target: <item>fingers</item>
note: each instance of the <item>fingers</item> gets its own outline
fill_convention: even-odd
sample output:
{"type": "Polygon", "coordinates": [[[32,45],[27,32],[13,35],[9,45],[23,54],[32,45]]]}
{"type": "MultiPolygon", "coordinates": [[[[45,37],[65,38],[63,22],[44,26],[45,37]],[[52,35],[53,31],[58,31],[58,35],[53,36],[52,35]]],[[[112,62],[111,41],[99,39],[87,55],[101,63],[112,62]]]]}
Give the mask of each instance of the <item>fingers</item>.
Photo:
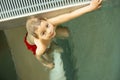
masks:
{"type": "Polygon", "coordinates": [[[98,9],[101,8],[101,4],[98,8],[98,9]]]}
{"type": "Polygon", "coordinates": [[[44,66],[50,69],[53,69],[54,68],[54,64],[52,63],[48,64],[43,64],[44,66]]]}
{"type": "Polygon", "coordinates": [[[102,0],[97,0],[98,2],[98,9],[101,8],[102,0]]]}
{"type": "Polygon", "coordinates": [[[92,0],[91,4],[90,5],[92,11],[97,9],[101,7],[102,1],[103,0],[92,0]]]}
{"type": "Polygon", "coordinates": [[[102,2],[102,0],[99,0],[98,3],[99,4],[103,3],[102,2]]]}
{"type": "Polygon", "coordinates": [[[101,4],[102,0],[92,0],[92,2],[96,3],[101,4]]]}
{"type": "Polygon", "coordinates": [[[42,45],[40,44],[40,40],[38,39],[34,39],[34,43],[38,46],[42,45]]]}
{"type": "Polygon", "coordinates": [[[99,4],[98,2],[99,6],[98,8],[101,8],[102,0],[99,0],[99,4]]]}
{"type": "Polygon", "coordinates": [[[93,3],[97,5],[98,5],[98,8],[100,5],[100,8],[103,0],[93,0],[93,3]]]}

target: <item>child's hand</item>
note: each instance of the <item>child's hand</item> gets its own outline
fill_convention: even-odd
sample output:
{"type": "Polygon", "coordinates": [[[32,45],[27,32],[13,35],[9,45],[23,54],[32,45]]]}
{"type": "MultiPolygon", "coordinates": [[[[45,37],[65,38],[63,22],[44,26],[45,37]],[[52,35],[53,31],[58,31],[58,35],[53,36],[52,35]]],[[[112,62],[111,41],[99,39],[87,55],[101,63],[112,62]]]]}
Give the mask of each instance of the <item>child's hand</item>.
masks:
{"type": "Polygon", "coordinates": [[[54,63],[44,64],[43,62],[43,65],[49,69],[53,69],[54,67],[54,63]]]}
{"type": "Polygon", "coordinates": [[[102,0],[92,0],[90,4],[90,7],[91,11],[95,10],[101,7],[102,0]]]}
{"type": "Polygon", "coordinates": [[[39,39],[34,39],[34,42],[37,47],[39,47],[41,44],[39,39]]]}

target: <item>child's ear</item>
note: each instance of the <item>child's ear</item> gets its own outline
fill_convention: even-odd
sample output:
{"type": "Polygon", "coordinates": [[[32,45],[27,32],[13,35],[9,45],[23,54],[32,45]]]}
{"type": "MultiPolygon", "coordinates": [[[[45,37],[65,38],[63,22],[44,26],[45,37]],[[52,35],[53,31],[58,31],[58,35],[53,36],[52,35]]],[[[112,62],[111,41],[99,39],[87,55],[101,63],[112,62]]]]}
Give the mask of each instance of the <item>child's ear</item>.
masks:
{"type": "Polygon", "coordinates": [[[39,38],[37,34],[35,32],[31,34],[34,36],[37,40],[39,38]]]}
{"type": "Polygon", "coordinates": [[[47,17],[44,17],[45,20],[47,20],[47,17]]]}

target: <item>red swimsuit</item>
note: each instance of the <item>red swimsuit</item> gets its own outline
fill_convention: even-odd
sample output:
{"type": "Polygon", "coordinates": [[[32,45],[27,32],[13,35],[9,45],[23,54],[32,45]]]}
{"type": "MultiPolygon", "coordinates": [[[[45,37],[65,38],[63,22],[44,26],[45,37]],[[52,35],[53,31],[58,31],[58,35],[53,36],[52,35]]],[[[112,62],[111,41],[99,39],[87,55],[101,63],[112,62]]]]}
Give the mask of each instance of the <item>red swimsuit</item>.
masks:
{"type": "Polygon", "coordinates": [[[37,46],[36,45],[32,45],[27,42],[27,33],[24,39],[24,42],[26,45],[28,49],[32,51],[34,55],[36,54],[36,50],[37,46]]]}

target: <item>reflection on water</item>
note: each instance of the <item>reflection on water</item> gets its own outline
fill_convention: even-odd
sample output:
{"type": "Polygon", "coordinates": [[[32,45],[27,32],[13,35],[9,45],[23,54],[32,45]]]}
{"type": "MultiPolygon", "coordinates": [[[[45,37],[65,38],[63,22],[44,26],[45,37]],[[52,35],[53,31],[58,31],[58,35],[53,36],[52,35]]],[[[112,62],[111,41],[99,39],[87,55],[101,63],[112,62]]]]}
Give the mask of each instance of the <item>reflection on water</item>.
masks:
{"type": "Polygon", "coordinates": [[[120,0],[105,0],[103,3],[102,8],[99,10],[88,14],[73,20],[69,22],[64,24],[64,25],[69,26],[70,30],[71,30],[72,40],[62,40],[58,40],[59,45],[63,47],[64,51],[64,52],[62,55],[63,62],[64,64],[64,68],[66,72],[67,80],[120,80],[119,73],[120,75],[120,66],[119,59],[120,61],[119,55],[120,57],[120,52],[119,47],[120,49],[120,42],[119,44],[120,38],[119,36],[120,32],[120,26],[119,28],[120,22],[119,24],[120,18],[120,14],[119,16],[120,10],[120,0]],[[71,46],[71,41],[73,41],[74,44],[72,45],[71,46]]]}
{"type": "Polygon", "coordinates": [[[66,39],[64,40],[57,40],[58,44],[64,49],[64,52],[62,54],[62,58],[64,66],[65,74],[67,78],[67,80],[74,80],[75,74],[76,73],[74,69],[72,57],[72,52],[71,47],[68,40],[66,39]]]}

